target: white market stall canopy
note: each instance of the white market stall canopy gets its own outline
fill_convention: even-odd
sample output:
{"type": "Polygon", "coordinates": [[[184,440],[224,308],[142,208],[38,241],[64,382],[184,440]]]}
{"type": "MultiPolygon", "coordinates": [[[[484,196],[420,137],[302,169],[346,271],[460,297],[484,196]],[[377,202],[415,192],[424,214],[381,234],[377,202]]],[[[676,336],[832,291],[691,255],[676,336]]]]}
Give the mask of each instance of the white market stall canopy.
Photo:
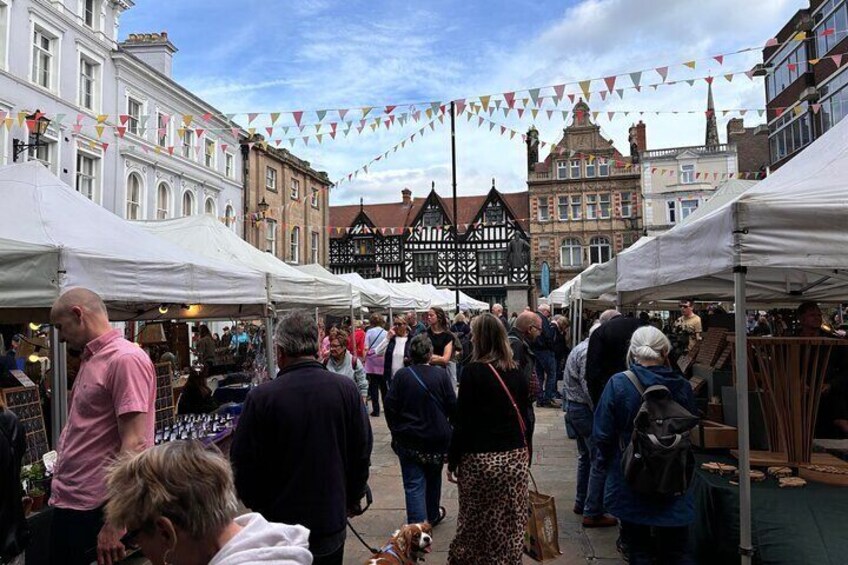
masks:
{"type": "Polygon", "coordinates": [[[437,307],[448,310],[455,308],[455,301],[448,299],[431,285],[430,288],[419,282],[415,281],[401,283],[393,283],[395,287],[408,294],[425,300],[429,300],[430,303],[429,307],[437,307]]]}
{"type": "Polygon", "coordinates": [[[38,162],[32,162],[0,167],[0,197],[3,213],[0,229],[3,256],[13,256],[21,268],[0,277],[0,317],[6,320],[24,314],[32,320],[45,320],[53,301],[65,290],[75,287],[86,287],[99,294],[106,302],[113,320],[161,318],[158,309],[161,304],[197,306],[191,309],[173,308],[167,317],[209,318],[263,315],[267,302],[264,275],[257,271],[238,269],[176,247],[113,214],[66,185],[38,162]]]}
{"type": "Polygon", "coordinates": [[[435,297],[441,297],[445,302],[445,306],[441,306],[446,310],[453,311],[457,310],[456,296],[455,292],[446,290],[441,290],[430,284],[423,284],[422,286],[435,297]]]}
{"type": "MultiPolygon", "coordinates": [[[[413,310],[420,312],[428,310],[431,304],[430,298],[426,296],[412,294],[399,288],[397,283],[391,283],[381,278],[376,278],[372,279],[364,279],[370,284],[389,293],[391,297],[391,305],[392,309],[413,310]]],[[[339,275],[343,277],[348,275],[339,275]]]]}
{"type": "Polygon", "coordinates": [[[132,222],[151,234],[185,250],[228,265],[228,271],[256,271],[270,275],[271,287],[270,298],[277,307],[320,307],[346,309],[350,307],[352,296],[351,286],[341,281],[324,280],[301,272],[270,254],[259,250],[240,238],[216,218],[210,215],[198,215],[165,220],[132,222]]]}
{"type": "Polygon", "coordinates": [[[352,300],[347,305],[348,308],[352,307],[355,309],[359,309],[363,307],[372,307],[370,303],[366,303],[366,297],[362,294],[361,290],[349,281],[347,281],[330,272],[317,263],[295,266],[294,268],[302,273],[330,283],[340,283],[350,286],[352,300]]]}
{"type": "MultiPolygon", "coordinates": [[[[490,311],[490,304],[486,302],[475,299],[460,290],[459,294],[460,302],[459,306],[460,310],[481,311],[490,311]]],[[[444,292],[447,292],[453,295],[454,291],[450,289],[440,289],[444,292]]]]}
{"type": "Polygon", "coordinates": [[[617,288],[628,302],[649,299],[677,298],[690,295],[702,299],[720,300],[733,298],[733,270],[738,266],[747,268],[747,299],[752,302],[841,301],[848,295],[848,231],[845,226],[848,210],[848,120],[843,120],[785,165],[755,186],[716,209],[659,236],[639,249],[619,257],[617,288]]]}
{"type": "Polygon", "coordinates": [[[359,291],[362,305],[368,308],[385,309],[392,308],[392,296],[389,292],[374,285],[368,280],[364,279],[357,273],[350,273],[346,274],[333,275],[349,283],[355,289],[359,291]]]}

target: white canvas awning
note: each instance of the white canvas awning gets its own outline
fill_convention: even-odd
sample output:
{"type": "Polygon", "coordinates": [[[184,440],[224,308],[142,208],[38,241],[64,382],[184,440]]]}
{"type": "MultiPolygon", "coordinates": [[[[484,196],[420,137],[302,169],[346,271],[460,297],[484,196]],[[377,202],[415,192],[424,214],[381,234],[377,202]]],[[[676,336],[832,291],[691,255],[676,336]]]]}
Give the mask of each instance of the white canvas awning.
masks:
{"type": "Polygon", "coordinates": [[[429,310],[431,302],[429,296],[412,294],[399,288],[397,283],[391,283],[381,278],[376,278],[372,279],[364,279],[370,284],[389,293],[391,297],[391,306],[393,309],[408,310],[414,310],[419,312],[429,310]]]}
{"type": "Polygon", "coordinates": [[[414,281],[402,283],[393,283],[397,288],[408,294],[422,299],[429,300],[431,307],[437,307],[448,310],[455,308],[455,302],[446,298],[431,285],[430,288],[420,282],[414,281]]]}
{"type": "Polygon", "coordinates": [[[362,305],[369,308],[386,309],[392,308],[392,295],[386,290],[384,290],[371,283],[371,281],[364,279],[357,273],[350,273],[346,274],[340,274],[335,276],[349,283],[360,293],[362,305]]]}
{"type": "MultiPolygon", "coordinates": [[[[480,311],[490,311],[490,304],[486,302],[475,299],[460,290],[459,293],[460,302],[459,307],[460,310],[480,311]]],[[[450,289],[440,289],[443,291],[453,295],[455,291],[450,289]]]]}
{"type": "Polygon", "coordinates": [[[228,265],[229,271],[252,270],[268,274],[271,282],[270,298],[278,308],[302,307],[323,307],[343,310],[350,307],[352,296],[351,286],[340,280],[328,280],[304,273],[278,259],[271,254],[259,250],[243,240],[216,218],[209,215],[197,215],[165,220],[133,222],[148,232],[167,241],[172,245],[228,265]]]}
{"type": "Polygon", "coordinates": [[[300,265],[294,268],[305,274],[327,282],[333,282],[342,283],[348,285],[351,289],[352,302],[348,303],[347,308],[351,306],[355,309],[359,309],[363,307],[371,308],[372,304],[356,285],[330,272],[318,264],[312,264],[300,265]]]}
{"type": "Polygon", "coordinates": [[[66,185],[38,162],[0,167],[0,196],[4,218],[0,225],[1,255],[14,258],[20,268],[0,277],[0,317],[11,319],[15,310],[28,309],[30,320],[45,320],[54,299],[67,288],[84,287],[98,293],[108,305],[112,319],[121,320],[164,317],[157,311],[161,304],[175,305],[166,317],[213,318],[264,314],[267,302],[264,274],[254,270],[238,269],[176,247],[113,214],[66,185]]]}

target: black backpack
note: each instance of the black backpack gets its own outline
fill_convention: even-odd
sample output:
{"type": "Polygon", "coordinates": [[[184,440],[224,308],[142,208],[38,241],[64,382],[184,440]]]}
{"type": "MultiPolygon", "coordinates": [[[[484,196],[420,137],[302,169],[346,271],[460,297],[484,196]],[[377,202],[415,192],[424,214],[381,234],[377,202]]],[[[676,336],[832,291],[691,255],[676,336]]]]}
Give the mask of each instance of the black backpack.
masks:
{"type": "Polygon", "coordinates": [[[675,401],[667,387],[655,384],[646,389],[632,371],[625,371],[626,376],[642,396],[642,403],[634,419],[634,427],[630,443],[624,448],[621,463],[622,472],[626,481],[635,492],[646,495],[665,496],[675,496],[684,494],[689,486],[694,468],[694,459],[691,451],[690,430],[697,425],[699,418],[675,401]]]}

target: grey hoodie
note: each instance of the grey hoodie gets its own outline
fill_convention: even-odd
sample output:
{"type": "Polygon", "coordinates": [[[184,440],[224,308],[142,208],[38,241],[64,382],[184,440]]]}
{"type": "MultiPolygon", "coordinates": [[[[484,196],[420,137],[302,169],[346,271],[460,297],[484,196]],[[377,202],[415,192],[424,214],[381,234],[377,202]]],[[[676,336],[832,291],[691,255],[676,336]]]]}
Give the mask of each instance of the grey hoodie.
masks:
{"type": "Polygon", "coordinates": [[[350,378],[354,381],[358,388],[361,396],[366,396],[368,393],[368,385],[367,376],[363,366],[359,359],[353,357],[348,350],[342,361],[338,363],[329,355],[325,367],[331,372],[346,376],[350,378]]]}
{"type": "Polygon", "coordinates": [[[280,565],[312,565],[312,555],[308,548],[309,530],[302,526],[268,522],[259,513],[248,513],[235,519],[236,523],[244,528],[221,548],[208,565],[242,565],[260,563],[274,563],[280,565]]]}

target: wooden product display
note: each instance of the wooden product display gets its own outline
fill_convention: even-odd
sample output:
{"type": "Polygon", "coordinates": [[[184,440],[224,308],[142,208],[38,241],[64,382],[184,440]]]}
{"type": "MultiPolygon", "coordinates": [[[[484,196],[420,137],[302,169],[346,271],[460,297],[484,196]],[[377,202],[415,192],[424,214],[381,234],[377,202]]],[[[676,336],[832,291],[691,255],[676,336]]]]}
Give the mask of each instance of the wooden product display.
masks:
{"type": "Polygon", "coordinates": [[[39,391],[37,386],[29,386],[1,389],[0,392],[6,405],[18,418],[20,423],[26,434],[26,442],[27,448],[23,458],[23,464],[27,465],[39,460],[50,450],[47,439],[39,391]]]}
{"type": "Polygon", "coordinates": [[[736,448],[738,444],[738,433],[736,427],[725,425],[721,423],[708,420],[701,420],[698,426],[692,430],[690,437],[691,443],[698,447],[710,449],[723,449],[736,448]]]}
{"type": "Polygon", "coordinates": [[[175,400],[173,388],[173,382],[172,367],[170,363],[160,363],[155,365],[157,382],[156,383],[155,430],[160,430],[167,426],[173,425],[175,417],[175,400]]]}
{"type": "Polygon", "coordinates": [[[848,467],[843,467],[827,465],[808,465],[799,468],[799,476],[807,480],[837,486],[848,487],[848,467]]]}
{"type": "Polygon", "coordinates": [[[696,362],[708,366],[715,366],[715,362],[723,353],[727,348],[727,343],[726,339],[728,331],[722,328],[713,328],[703,333],[701,342],[697,353],[696,362]]]}
{"type": "MultiPolygon", "coordinates": [[[[803,464],[789,460],[785,452],[762,451],[752,450],[749,455],[751,466],[763,467],[786,466],[795,468],[805,465],[820,465],[838,467],[848,467],[848,462],[826,453],[812,453],[810,462],[803,464]]],[[[738,459],[738,450],[732,449],[730,454],[738,459]]]]}
{"type": "Polygon", "coordinates": [[[761,391],[759,396],[766,427],[770,451],[784,454],[784,461],[793,464],[811,463],[813,437],[821,392],[834,340],[825,338],[797,338],[749,337],[747,341],[748,347],[749,390],[761,391]]]}

